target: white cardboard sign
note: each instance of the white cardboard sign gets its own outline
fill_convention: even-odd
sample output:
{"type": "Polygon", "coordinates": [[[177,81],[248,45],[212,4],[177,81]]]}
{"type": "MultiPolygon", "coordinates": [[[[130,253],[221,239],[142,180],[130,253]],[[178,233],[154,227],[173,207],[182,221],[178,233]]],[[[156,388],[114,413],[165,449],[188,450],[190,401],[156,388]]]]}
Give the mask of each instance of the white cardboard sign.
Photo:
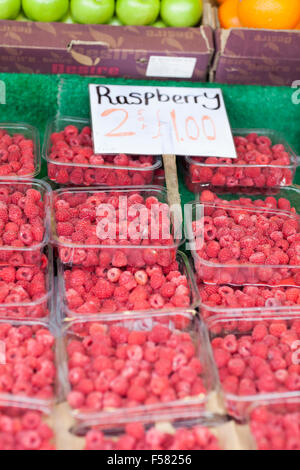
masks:
{"type": "Polygon", "coordinates": [[[222,90],[217,88],[188,88],[104,85],[89,84],[90,101],[95,153],[106,154],[122,153],[135,154],[168,154],[233,158],[237,157],[232,134],[223,98],[222,90]]]}

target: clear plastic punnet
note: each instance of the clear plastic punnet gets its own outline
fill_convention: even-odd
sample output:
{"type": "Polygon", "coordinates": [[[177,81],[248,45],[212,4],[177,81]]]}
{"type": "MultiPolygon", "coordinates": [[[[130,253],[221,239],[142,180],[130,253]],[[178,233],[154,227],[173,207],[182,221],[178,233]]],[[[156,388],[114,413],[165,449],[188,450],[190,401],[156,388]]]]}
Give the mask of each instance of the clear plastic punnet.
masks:
{"type": "Polygon", "coordinates": [[[260,314],[216,316],[207,320],[215,362],[219,371],[219,377],[228,414],[241,421],[247,419],[253,407],[292,401],[300,398],[300,313],[287,312],[275,315],[261,311],[260,314]]]}
{"type": "Polygon", "coordinates": [[[1,370],[0,381],[0,407],[13,406],[20,408],[33,409],[48,413],[54,404],[56,399],[56,359],[55,338],[50,331],[48,322],[39,320],[35,321],[27,320],[10,320],[0,319],[0,356],[1,362],[0,366],[1,370]]]}
{"type": "Polygon", "coordinates": [[[280,188],[270,188],[262,193],[257,191],[250,194],[248,193],[238,192],[234,194],[229,190],[221,192],[219,191],[213,193],[209,190],[205,190],[199,193],[197,197],[197,201],[204,202],[210,200],[211,202],[216,201],[230,205],[234,204],[243,207],[247,206],[273,210],[286,211],[300,214],[300,188],[296,185],[292,185],[292,186],[280,188]]]}
{"type": "MultiPolygon", "coordinates": [[[[225,417],[211,415],[204,413],[200,410],[196,413],[187,412],[185,413],[180,413],[173,411],[166,413],[163,412],[158,415],[154,415],[150,417],[128,418],[114,426],[110,424],[96,425],[91,424],[85,436],[85,450],[166,450],[228,450],[232,449],[232,444],[228,435],[228,424],[225,417]]],[[[190,458],[182,456],[182,463],[188,463],[190,458]]],[[[80,426],[77,431],[80,433],[80,426]]],[[[86,427],[82,431],[86,431],[86,427]]]]}
{"type": "Polygon", "coordinates": [[[49,121],[46,131],[43,152],[43,156],[47,162],[49,179],[61,185],[68,186],[91,186],[95,185],[114,186],[126,186],[149,185],[153,184],[155,173],[162,165],[161,156],[141,155],[104,155],[94,154],[90,123],[89,119],[62,116],[49,121]]]}
{"type": "Polygon", "coordinates": [[[28,178],[19,180],[7,181],[0,181],[0,224],[1,228],[0,265],[9,266],[27,266],[38,265],[42,260],[44,250],[49,241],[51,219],[50,219],[52,191],[48,184],[43,181],[28,178]]]}
{"type": "Polygon", "coordinates": [[[8,123],[0,122],[0,180],[14,178],[32,178],[37,176],[40,172],[41,166],[40,143],[39,134],[37,129],[29,124],[25,123],[8,123]]]}
{"type": "Polygon", "coordinates": [[[200,311],[201,315],[204,320],[214,316],[231,317],[235,315],[239,317],[253,315],[258,315],[262,313],[273,314],[300,313],[300,287],[280,287],[258,286],[239,286],[217,285],[206,284],[198,282],[198,286],[200,301],[200,311]]]}
{"type": "Polygon", "coordinates": [[[60,312],[63,317],[76,318],[83,318],[89,315],[103,315],[137,313],[143,314],[153,312],[182,311],[183,307],[193,311],[199,306],[199,299],[197,287],[192,267],[186,255],[178,250],[176,260],[170,272],[169,268],[165,273],[156,268],[137,270],[131,274],[126,267],[120,269],[109,266],[97,277],[97,268],[69,267],[58,260],[58,288],[60,299],[60,312]],[[110,293],[103,298],[97,291],[100,280],[105,286],[107,281],[112,288],[110,293]],[[131,283],[127,290],[122,289],[122,282],[127,274],[131,283]],[[81,286],[76,285],[79,278],[85,280],[81,286]],[[160,277],[165,281],[161,285],[160,277]]]}
{"type": "Polygon", "coordinates": [[[120,423],[125,417],[165,412],[172,409],[184,411],[197,407],[204,411],[207,401],[217,386],[217,373],[211,353],[207,331],[203,323],[192,312],[171,313],[113,316],[109,319],[90,317],[85,321],[77,319],[65,322],[65,353],[61,361],[65,375],[65,393],[75,418],[80,422],[89,422],[93,420],[104,423],[120,423]]]}
{"type": "Polygon", "coordinates": [[[249,424],[257,450],[300,450],[300,396],[287,399],[279,399],[272,402],[266,402],[252,407],[249,411],[249,424]]]}
{"type": "Polygon", "coordinates": [[[26,451],[51,450],[55,450],[55,441],[53,420],[51,415],[38,409],[20,407],[10,404],[9,405],[0,407],[0,450],[21,450],[26,451]]]}
{"type": "Polygon", "coordinates": [[[53,221],[52,240],[57,249],[61,263],[86,267],[97,266],[104,269],[111,265],[118,268],[126,266],[140,268],[157,264],[165,268],[172,265],[176,258],[177,250],[183,241],[182,236],[182,225],[174,223],[172,213],[167,203],[167,192],[160,187],[148,187],[108,188],[77,188],[61,189],[53,192],[52,217],[53,221]]]}
{"type": "Polygon", "coordinates": [[[0,283],[1,287],[0,308],[0,318],[8,320],[40,320],[51,321],[53,312],[54,295],[53,254],[52,249],[49,245],[42,256],[41,263],[34,266],[0,266],[0,283]]]}
{"type": "Polygon", "coordinates": [[[186,220],[186,230],[188,237],[191,242],[190,247],[198,277],[205,283],[240,285],[300,286],[300,268],[298,250],[300,235],[299,215],[286,211],[273,210],[257,207],[241,207],[229,202],[212,199],[212,202],[193,202],[187,205],[186,220]]]}
{"type": "Polygon", "coordinates": [[[234,129],[233,132],[238,155],[237,159],[226,159],[202,156],[196,157],[187,156],[182,161],[186,186],[191,192],[198,193],[205,189],[210,189],[215,191],[228,190],[233,193],[242,190],[246,192],[263,191],[270,188],[288,186],[292,184],[297,166],[297,156],[281,134],[273,130],[265,129],[234,129]]]}

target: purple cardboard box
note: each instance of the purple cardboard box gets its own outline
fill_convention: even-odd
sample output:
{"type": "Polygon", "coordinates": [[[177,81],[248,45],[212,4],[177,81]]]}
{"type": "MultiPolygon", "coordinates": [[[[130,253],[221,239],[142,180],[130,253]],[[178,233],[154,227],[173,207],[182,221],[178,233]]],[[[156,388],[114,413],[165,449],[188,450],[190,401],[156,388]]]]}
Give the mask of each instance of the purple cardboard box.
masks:
{"type": "Polygon", "coordinates": [[[0,72],[40,73],[51,74],[76,74],[107,77],[148,78],[159,78],[163,79],[172,78],[194,81],[207,81],[209,70],[214,52],[213,29],[208,25],[204,25],[197,28],[165,28],[99,25],[87,25],[56,23],[43,23],[8,21],[0,21],[0,72]]]}
{"type": "Polygon", "coordinates": [[[210,77],[211,81],[233,84],[257,84],[261,85],[290,86],[296,80],[300,80],[300,30],[289,31],[240,28],[235,28],[227,30],[219,28],[217,17],[217,9],[212,6],[211,18],[215,18],[210,22],[216,26],[215,33],[215,43],[216,51],[213,66],[211,70],[210,77]]]}

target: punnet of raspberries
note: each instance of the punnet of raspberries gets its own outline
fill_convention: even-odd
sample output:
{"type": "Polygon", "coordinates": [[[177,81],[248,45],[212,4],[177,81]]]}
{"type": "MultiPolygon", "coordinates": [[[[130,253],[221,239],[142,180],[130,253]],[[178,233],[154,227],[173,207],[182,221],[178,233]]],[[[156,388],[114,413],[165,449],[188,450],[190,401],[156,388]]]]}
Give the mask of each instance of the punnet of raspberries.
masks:
{"type": "Polygon", "coordinates": [[[222,285],[223,286],[204,284],[198,280],[198,287],[202,305],[201,310],[202,317],[205,318],[215,315],[225,315],[235,310],[239,315],[242,311],[246,314],[263,309],[268,312],[274,312],[300,310],[300,287],[279,287],[257,286],[248,286],[242,287],[222,285]]]}
{"type": "Polygon", "coordinates": [[[286,197],[282,197],[276,198],[273,196],[269,196],[252,199],[249,197],[240,197],[235,199],[227,200],[220,197],[216,194],[209,190],[203,190],[199,196],[199,200],[205,204],[206,202],[211,203],[221,204],[227,206],[250,207],[257,208],[261,208],[265,210],[269,209],[272,214],[274,210],[292,212],[294,215],[297,212],[295,208],[296,207],[292,207],[291,202],[286,197]]]}
{"type": "Polygon", "coordinates": [[[19,177],[27,177],[34,176],[36,168],[35,167],[34,143],[33,139],[27,138],[21,134],[10,135],[6,130],[0,128],[0,178],[10,177],[14,176],[19,177]]]}
{"type": "Polygon", "coordinates": [[[248,397],[253,397],[247,401],[252,401],[254,396],[293,392],[300,392],[300,375],[299,352],[300,330],[300,319],[299,315],[292,316],[288,319],[278,316],[273,318],[262,315],[260,316],[249,316],[249,318],[233,316],[229,319],[217,317],[210,320],[208,324],[212,337],[212,345],[215,361],[219,371],[219,375],[225,395],[229,394],[228,403],[229,412],[234,414],[243,413],[248,397]],[[239,403],[233,399],[232,395],[244,398],[245,404],[239,403]]]}
{"type": "Polygon", "coordinates": [[[59,184],[68,185],[80,185],[89,186],[96,185],[119,186],[139,186],[153,183],[154,171],[161,166],[161,161],[156,157],[149,155],[132,156],[124,154],[112,155],[106,155],[94,154],[91,129],[88,125],[81,130],[74,125],[67,125],[63,131],[52,133],[51,138],[51,145],[47,155],[48,165],[48,175],[51,180],[59,184]]]}
{"type": "Polygon", "coordinates": [[[206,281],[221,284],[232,284],[241,285],[245,284],[294,285],[300,285],[300,262],[299,253],[300,241],[299,218],[296,214],[276,210],[272,211],[254,207],[241,207],[214,201],[212,193],[206,192],[204,200],[202,192],[201,204],[194,203],[195,219],[192,223],[195,244],[192,253],[194,257],[196,270],[200,278],[206,281]]]}
{"type": "MultiPolygon", "coordinates": [[[[270,406],[263,406],[255,408],[251,414],[250,421],[250,426],[252,434],[256,442],[257,448],[259,450],[300,450],[300,411],[293,411],[279,412],[278,413],[276,404],[274,407],[270,406]]],[[[299,410],[299,402],[298,404],[298,410],[299,410]]]]}
{"type": "Polygon", "coordinates": [[[128,265],[136,267],[153,266],[157,264],[163,267],[169,266],[175,260],[178,242],[173,238],[169,206],[154,196],[147,196],[135,191],[131,192],[79,191],[64,190],[56,193],[54,199],[54,209],[56,225],[55,243],[58,247],[60,259],[64,263],[70,263],[88,268],[92,266],[123,268],[128,265]]]}
{"type": "Polygon", "coordinates": [[[48,290],[51,286],[48,285],[48,260],[46,256],[42,254],[42,264],[34,266],[0,266],[0,317],[20,319],[29,318],[34,319],[47,317],[49,315],[48,304],[48,290]]]}
{"type": "Polygon", "coordinates": [[[44,242],[46,233],[45,224],[45,201],[42,200],[42,196],[40,191],[30,184],[15,184],[0,183],[0,264],[4,264],[16,266],[29,265],[34,265],[41,262],[41,246],[44,242]]]}
{"type": "Polygon", "coordinates": [[[157,264],[143,269],[127,267],[118,268],[111,265],[106,268],[98,267],[87,268],[71,267],[64,270],[64,281],[63,292],[67,310],[67,314],[71,316],[75,314],[82,315],[101,313],[110,313],[126,311],[171,310],[190,307],[193,301],[190,283],[191,281],[186,274],[181,272],[178,262],[174,261],[170,266],[163,268],[157,264]]]}
{"type": "Polygon", "coordinates": [[[67,399],[72,409],[86,412],[116,411],[120,409],[138,409],[145,406],[149,410],[164,407],[171,403],[189,399],[200,404],[204,403],[207,393],[206,380],[211,371],[207,371],[202,363],[202,354],[206,354],[200,330],[194,342],[190,332],[174,328],[176,321],[181,325],[182,321],[193,321],[190,317],[166,316],[160,320],[166,323],[154,322],[151,316],[145,317],[140,320],[129,319],[122,322],[84,323],[74,325],[77,329],[71,327],[67,346],[68,366],[68,379],[71,389],[67,399]],[[74,331],[78,335],[78,339],[74,339],[74,331]],[[78,331],[79,326],[82,337],[80,339],[78,331]],[[142,329],[133,329],[139,324],[142,329]]]}
{"type": "Polygon", "coordinates": [[[173,427],[172,423],[159,424],[145,427],[144,423],[133,422],[126,425],[123,434],[114,436],[114,438],[107,436],[102,432],[98,430],[92,430],[87,433],[86,438],[85,450],[179,450],[221,450],[218,439],[212,431],[208,428],[198,425],[183,426],[173,427]]]}
{"type": "Polygon", "coordinates": [[[227,159],[211,157],[187,157],[185,164],[187,166],[186,177],[187,187],[194,192],[200,192],[202,187],[228,188],[235,190],[239,188],[271,188],[291,185],[293,178],[296,166],[294,157],[283,144],[277,144],[273,145],[271,139],[267,136],[262,136],[252,133],[244,137],[240,136],[234,137],[238,158],[227,159]]]}
{"type": "Polygon", "coordinates": [[[54,346],[55,340],[53,336],[46,327],[42,323],[30,324],[22,324],[19,322],[11,323],[6,323],[0,322],[0,339],[2,347],[1,351],[4,356],[4,364],[0,364],[0,396],[2,394],[14,397],[36,399],[44,400],[48,402],[54,398],[54,387],[56,372],[54,357],[54,346]]]}
{"type": "Polygon", "coordinates": [[[0,450],[46,450],[55,450],[53,443],[54,435],[53,431],[47,423],[47,416],[42,415],[39,411],[5,407],[0,409],[0,450]]]}

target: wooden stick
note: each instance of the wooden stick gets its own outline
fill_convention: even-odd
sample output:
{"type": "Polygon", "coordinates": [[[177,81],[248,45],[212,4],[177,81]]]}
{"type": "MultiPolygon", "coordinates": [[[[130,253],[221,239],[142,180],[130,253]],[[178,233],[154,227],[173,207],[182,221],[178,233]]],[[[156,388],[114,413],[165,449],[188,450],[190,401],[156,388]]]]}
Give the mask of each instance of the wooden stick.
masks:
{"type": "Polygon", "coordinates": [[[166,185],[168,193],[168,202],[171,209],[171,213],[173,218],[173,222],[175,227],[175,234],[179,233],[178,232],[178,228],[181,227],[183,219],[182,215],[181,200],[179,190],[177,170],[176,157],[175,155],[165,154],[167,155],[163,155],[164,168],[165,170],[166,185]]]}

